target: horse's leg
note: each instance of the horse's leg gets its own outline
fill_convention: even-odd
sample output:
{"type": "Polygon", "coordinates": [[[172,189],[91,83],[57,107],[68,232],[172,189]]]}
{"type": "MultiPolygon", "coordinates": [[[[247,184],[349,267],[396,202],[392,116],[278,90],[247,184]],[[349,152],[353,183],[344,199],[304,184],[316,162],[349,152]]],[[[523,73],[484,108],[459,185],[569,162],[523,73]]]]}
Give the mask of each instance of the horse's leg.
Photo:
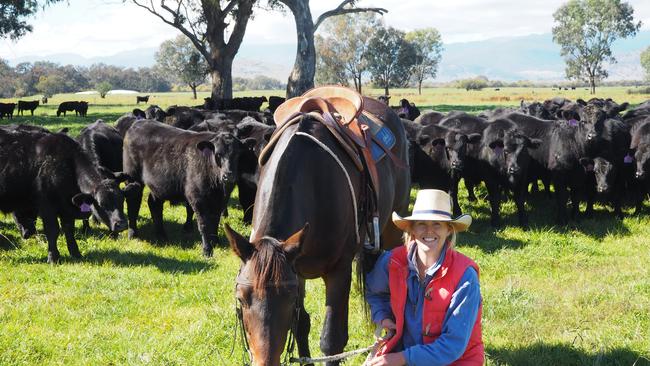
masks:
{"type": "MultiPolygon", "coordinates": [[[[320,346],[322,352],[326,355],[332,355],[340,353],[343,351],[348,340],[348,305],[351,280],[351,260],[342,259],[324,278],[326,289],[326,311],[324,325],[321,333],[320,346]]],[[[340,362],[328,362],[325,366],[337,366],[340,362]]]]}
{"type": "MultiPolygon", "coordinates": [[[[301,296],[299,306],[300,306],[299,321],[297,327],[297,331],[294,335],[298,349],[298,353],[300,357],[311,357],[309,347],[309,335],[311,324],[309,315],[306,311],[304,306],[305,288],[305,281],[306,280],[302,279],[300,284],[301,288],[300,292],[301,296]]],[[[313,364],[306,364],[306,366],[313,366],[313,364]]]]}

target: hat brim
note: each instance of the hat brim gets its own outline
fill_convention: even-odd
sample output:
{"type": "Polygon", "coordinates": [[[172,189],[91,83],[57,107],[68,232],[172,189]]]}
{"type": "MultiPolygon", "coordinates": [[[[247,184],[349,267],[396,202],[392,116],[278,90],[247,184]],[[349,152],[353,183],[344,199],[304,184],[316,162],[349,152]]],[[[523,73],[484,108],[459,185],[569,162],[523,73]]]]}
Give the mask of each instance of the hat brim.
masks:
{"type": "Polygon", "coordinates": [[[403,217],[393,211],[392,218],[393,223],[402,231],[408,231],[412,222],[415,221],[433,221],[448,222],[455,228],[456,232],[461,232],[466,231],[472,222],[472,218],[469,214],[464,214],[454,219],[444,215],[427,213],[428,214],[419,214],[403,217]]]}

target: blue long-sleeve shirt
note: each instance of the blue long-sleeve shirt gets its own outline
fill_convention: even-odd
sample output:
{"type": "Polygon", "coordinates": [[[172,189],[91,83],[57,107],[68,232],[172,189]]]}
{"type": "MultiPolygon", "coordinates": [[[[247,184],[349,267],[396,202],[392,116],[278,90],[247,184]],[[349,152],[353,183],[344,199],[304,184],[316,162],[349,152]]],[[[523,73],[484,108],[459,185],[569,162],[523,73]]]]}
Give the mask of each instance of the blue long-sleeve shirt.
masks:
{"type": "MultiPolygon", "coordinates": [[[[481,301],[479,280],[476,271],[470,267],[466,270],[452,296],[451,302],[444,319],[440,337],[430,344],[423,344],[422,330],[424,295],[427,285],[441,266],[444,260],[446,248],[444,248],[438,262],[426,270],[425,277],[422,283],[418,278],[414,255],[416,246],[413,245],[407,256],[409,265],[409,274],[407,280],[407,295],[404,318],[405,323],[402,340],[404,354],[407,364],[411,366],[428,365],[447,365],[459,358],[465,352],[476,319],[481,301]]],[[[375,266],[366,279],[366,296],[371,309],[372,320],[378,324],[385,318],[394,319],[390,305],[390,298],[388,266],[391,252],[386,252],[380,257],[375,266]]]]}

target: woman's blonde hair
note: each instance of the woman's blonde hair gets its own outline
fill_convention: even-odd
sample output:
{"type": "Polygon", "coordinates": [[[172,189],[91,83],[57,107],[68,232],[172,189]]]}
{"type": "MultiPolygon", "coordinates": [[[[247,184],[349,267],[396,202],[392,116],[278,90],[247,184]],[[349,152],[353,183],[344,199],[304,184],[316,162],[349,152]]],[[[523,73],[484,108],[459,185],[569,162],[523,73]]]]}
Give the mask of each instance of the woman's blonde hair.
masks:
{"type": "MultiPolygon", "coordinates": [[[[413,221],[410,225],[408,231],[404,231],[403,238],[403,244],[409,249],[410,243],[414,242],[415,239],[410,231],[413,224],[418,221],[413,221]]],[[[453,248],[455,246],[457,238],[457,232],[454,226],[450,224],[448,224],[451,230],[451,234],[447,238],[445,242],[449,244],[449,248],[453,248]]]]}

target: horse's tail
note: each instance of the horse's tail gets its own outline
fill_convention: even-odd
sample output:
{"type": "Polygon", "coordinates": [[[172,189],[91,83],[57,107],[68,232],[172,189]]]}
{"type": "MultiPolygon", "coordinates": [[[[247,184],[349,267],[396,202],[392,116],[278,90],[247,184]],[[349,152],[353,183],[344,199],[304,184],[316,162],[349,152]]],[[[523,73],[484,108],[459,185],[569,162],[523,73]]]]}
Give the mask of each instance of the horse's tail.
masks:
{"type": "Polygon", "coordinates": [[[366,276],[373,268],[381,252],[376,254],[369,251],[362,247],[359,251],[357,255],[356,275],[357,289],[361,295],[362,301],[362,306],[365,318],[369,321],[370,319],[370,308],[366,298],[366,276]]]}

